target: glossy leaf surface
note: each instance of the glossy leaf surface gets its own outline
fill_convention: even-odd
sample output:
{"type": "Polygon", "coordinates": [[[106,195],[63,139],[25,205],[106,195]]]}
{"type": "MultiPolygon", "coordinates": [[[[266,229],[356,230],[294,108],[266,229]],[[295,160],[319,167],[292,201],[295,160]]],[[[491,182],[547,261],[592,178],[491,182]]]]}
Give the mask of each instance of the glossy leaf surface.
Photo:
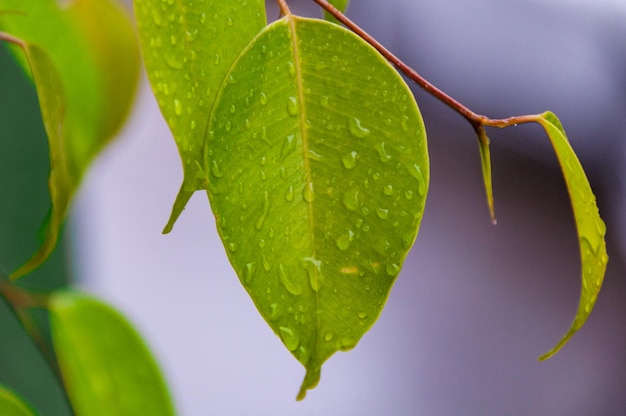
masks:
{"type": "Polygon", "coordinates": [[[5,416],[34,416],[35,414],[31,407],[24,402],[17,394],[10,390],[0,385],[0,415],[5,416]]]}
{"type": "Polygon", "coordinates": [[[608,261],[605,238],[606,226],[600,216],[595,197],[583,169],[568,140],[565,132],[558,118],[552,112],[547,112],[539,116],[537,121],[545,129],[555,151],[562,169],[572,204],[579,239],[582,268],[582,287],[578,310],[575,318],[569,330],[554,348],[542,356],[539,360],[545,360],[555,354],[585,323],[593,308],[602,285],[608,261]]]}
{"type": "Polygon", "coordinates": [[[184,170],[184,180],[174,205],[170,219],[164,231],[169,232],[191,196],[196,190],[206,188],[207,174],[202,158],[206,126],[217,92],[234,60],[255,35],[266,25],[265,2],[261,0],[238,0],[232,1],[216,0],[194,3],[154,0],[135,0],[134,4],[143,57],[149,79],[161,111],[171,130],[179,150],[184,170]]]}
{"type": "Polygon", "coordinates": [[[0,29],[25,42],[26,55],[16,50],[16,57],[32,76],[37,88],[41,111],[49,138],[51,171],[49,182],[52,203],[43,244],[30,260],[13,274],[11,278],[17,278],[35,269],[46,259],[55,247],[70,202],[91,160],[116,133],[127,116],[138,80],[139,60],[134,31],[127,16],[115,5],[105,0],[77,0],[61,7],[55,0],[28,2],[16,0],[0,0],[0,9],[12,12],[0,14],[0,29]]]}
{"type": "MultiPolygon", "coordinates": [[[[349,0],[329,0],[329,3],[333,5],[335,7],[342,12],[345,12],[349,0]]],[[[329,13],[325,11],[324,14],[326,20],[336,23],[340,22],[333,16],[329,13]]]]}
{"type": "Polygon", "coordinates": [[[352,349],[378,317],[418,231],[428,189],[429,167],[424,126],[412,93],[393,68],[378,53],[351,32],[328,22],[288,16],[266,28],[238,58],[222,89],[210,123],[206,157],[210,167],[209,195],[219,231],[232,264],[262,315],[293,355],[306,367],[306,374],[298,399],[318,383],[322,363],[338,350],[352,349]]]}
{"type": "Polygon", "coordinates": [[[111,307],[93,298],[79,293],[69,292],[62,292],[52,295],[49,306],[51,331],[54,347],[67,391],[73,407],[77,415],[93,416],[102,415],[173,415],[174,411],[165,383],[154,359],[138,333],[125,318],[111,307]]]}

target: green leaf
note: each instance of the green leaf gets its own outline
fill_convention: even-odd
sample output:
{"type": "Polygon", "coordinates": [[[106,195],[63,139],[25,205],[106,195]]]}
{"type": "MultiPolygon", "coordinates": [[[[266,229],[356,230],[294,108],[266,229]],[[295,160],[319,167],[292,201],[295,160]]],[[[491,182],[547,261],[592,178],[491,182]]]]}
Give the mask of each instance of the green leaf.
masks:
{"type": "Polygon", "coordinates": [[[20,398],[17,394],[3,386],[0,386],[0,415],[5,416],[33,416],[36,414],[33,409],[20,398]]]}
{"type": "Polygon", "coordinates": [[[494,226],[497,222],[495,215],[494,199],[493,194],[492,167],[490,148],[490,140],[486,134],[485,130],[482,126],[477,130],[478,136],[482,171],[488,206],[492,223],[494,226]]]}
{"type": "MultiPolygon", "coordinates": [[[[344,12],[348,4],[348,0],[329,0],[330,5],[331,4],[340,11],[344,12]]],[[[325,11],[324,14],[325,19],[331,22],[335,23],[340,24],[340,23],[334,16],[329,13],[325,11]]]]}
{"type": "Polygon", "coordinates": [[[127,116],[138,80],[139,60],[134,31],[127,16],[115,5],[105,0],[77,0],[61,7],[56,0],[42,0],[35,2],[26,2],[19,0],[0,0],[0,10],[10,10],[15,12],[0,14],[0,29],[24,41],[26,56],[16,50],[16,57],[31,74],[36,85],[43,119],[49,137],[51,174],[49,180],[52,205],[46,226],[45,239],[38,251],[11,276],[14,280],[28,273],[45,261],[56,245],[71,200],[90,162],[119,129],[127,116]]]}
{"type": "Polygon", "coordinates": [[[165,383],[156,363],[150,352],[138,333],[122,315],[109,306],[89,296],[74,292],[60,292],[52,295],[49,305],[51,330],[53,343],[65,385],[73,408],[77,415],[95,416],[100,415],[146,415],[157,416],[174,414],[172,403],[165,383]]]}
{"type": "Polygon", "coordinates": [[[263,317],[307,371],[298,399],[318,383],[322,363],[338,350],[350,350],[377,319],[419,228],[429,183],[429,166],[424,125],[412,94],[399,75],[375,50],[349,31],[328,22],[288,16],[269,26],[251,43],[235,63],[221,91],[210,122],[206,156],[211,169],[208,192],[220,234],[233,266],[263,317]]]}
{"type": "Polygon", "coordinates": [[[538,359],[545,360],[554,355],[585,323],[593,308],[602,285],[608,261],[605,238],[606,226],[600,216],[596,201],[587,178],[579,161],[570,145],[565,132],[558,118],[551,111],[540,115],[537,121],[545,130],[550,139],[562,169],[572,204],[580,245],[580,250],[582,265],[582,286],[578,310],[574,320],[569,330],[553,349],[543,355],[538,359]]]}
{"type": "Polygon", "coordinates": [[[232,64],[240,52],[266,24],[265,2],[261,0],[211,0],[195,4],[176,1],[148,0],[134,0],[135,11],[144,61],[149,79],[162,113],[172,132],[183,163],[184,179],[164,233],[169,232],[191,196],[197,190],[206,188],[208,174],[202,161],[206,124],[218,90],[232,64]]]}

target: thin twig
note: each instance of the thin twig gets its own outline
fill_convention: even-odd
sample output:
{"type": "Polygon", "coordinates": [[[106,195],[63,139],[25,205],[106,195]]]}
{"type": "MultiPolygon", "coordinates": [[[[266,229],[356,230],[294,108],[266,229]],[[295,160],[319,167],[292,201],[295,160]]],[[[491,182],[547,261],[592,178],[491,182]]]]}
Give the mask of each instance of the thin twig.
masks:
{"type": "Polygon", "coordinates": [[[393,65],[402,72],[420,87],[458,113],[468,121],[479,136],[481,126],[487,126],[503,128],[513,125],[537,121],[537,115],[531,115],[519,116],[502,119],[494,119],[476,113],[431,83],[410,67],[369,34],[348,18],[345,15],[326,0],[313,0],[325,10],[332,15],[339,21],[372,46],[393,65]]]}
{"type": "Polygon", "coordinates": [[[286,0],[277,0],[277,2],[281,12],[281,16],[286,16],[291,15],[290,9],[289,8],[286,2],[286,0]]]}

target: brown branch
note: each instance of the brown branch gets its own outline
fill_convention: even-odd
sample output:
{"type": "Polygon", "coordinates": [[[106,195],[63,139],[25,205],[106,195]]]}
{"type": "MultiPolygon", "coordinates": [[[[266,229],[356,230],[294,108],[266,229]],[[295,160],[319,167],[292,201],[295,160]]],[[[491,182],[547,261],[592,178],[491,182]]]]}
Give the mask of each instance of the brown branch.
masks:
{"type": "Polygon", "coordinates": [[[477,134],[480,138],[482,126],[488,126],[502,128],[518,124],[533,122],[537,122],[537,115],[531,115],[519,116],[502,119],[494,119],[476,113],[443,91],[427,80],[401,60],[384,46],[347,17],[345,15],[326,0],[312,0],[352,31],[372,46],[393,65],[402,72],[420,87],[458,113],[470,123],[477,134]]]}

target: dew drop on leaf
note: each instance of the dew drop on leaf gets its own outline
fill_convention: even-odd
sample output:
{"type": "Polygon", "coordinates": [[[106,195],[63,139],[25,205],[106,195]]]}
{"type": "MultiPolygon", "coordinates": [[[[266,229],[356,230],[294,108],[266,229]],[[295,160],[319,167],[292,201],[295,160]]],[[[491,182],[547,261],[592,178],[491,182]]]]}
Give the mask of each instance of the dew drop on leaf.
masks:
{"type": "Polygon", "coordinates": [[[350,246],[354,239],[354,235],[353,231],[349,230],[348,232],[341,235],[337,238],[336,243],[338,248],[343,251],[347,250],[350,246]]]}
{"type": "Polygon", "coordinates": [[[279,329],[279,333],[280,337],[287,348],[289,350],[293,352],[297,349],[300,343],[297,337],[291,329],[287,327],[281,326],[279,329]]]}
{"type": "Polygon", "coordinates": [[[349,118],[348,121],[348,126],[350,133],[354,136],[358,138],[363,138],[367,137],[370,133],[370,130],[362,126],[360,120],[356,118],[349,118]]]}
{"type": "Polygon", "coordinates": [[[313,183],[312,182],[308,182],[305,186],[303,192],[303,197],[306,202],[313,202],[315,198],[313,183]]]}
{"type": "Polygon", "coordinates": [[[278,270],[279,280],[288,292],[295,296],[302,295],[303,291],[303,287],[295,280],[295,275],[291,273],[289,274],[285,271],[284,266],[280,263],[278,270]]]}
{"type": "Polygon", "coordinates": [[[296,116],[298,115],[300,111],[300,107],[297,98],[293,96],[288,97],[287,106],[287,113],[291,116],[296,116]]]}
{"type": "Polygon", "coordinates": [[[342,156],[342,162],[343,166],[347,169],[353,169],[356,165],[356,158],[358,154],[355,150],[351,152],[346,154],[342,156]]]}
{"type": "Polygon", "coordinates": [[[345,192],[342,196],[342,203],[348,210],[352,211],[356,211],[359,207],[359,198],[358,200],[359,190],[357,189],[353,189],[345,192]]]}
{"type": "Polygon", "coordinates": [[[261,105],[267,105],[268,101],[268,98],[266,93],[262,92],[259,95],[259,101],[261,105]]]}

